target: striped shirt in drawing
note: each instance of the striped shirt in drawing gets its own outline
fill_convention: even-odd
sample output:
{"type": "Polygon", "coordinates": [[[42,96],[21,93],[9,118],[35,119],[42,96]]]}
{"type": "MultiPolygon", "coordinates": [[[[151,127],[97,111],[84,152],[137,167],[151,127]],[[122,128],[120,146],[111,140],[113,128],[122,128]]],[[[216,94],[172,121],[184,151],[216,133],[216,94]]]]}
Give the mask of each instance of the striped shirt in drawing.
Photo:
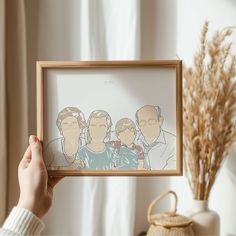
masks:
{"type": "Polygon", "coordinates": [[[148,144],[145,139],[141,132],[138,135],[137,142],[143,147],[144,151],[145,160],[144,161],[144,168],[148,170],[176,170],[176,136],[173,134],[162,129],[161,129],[159,137],[152,144],[148,144]]]}

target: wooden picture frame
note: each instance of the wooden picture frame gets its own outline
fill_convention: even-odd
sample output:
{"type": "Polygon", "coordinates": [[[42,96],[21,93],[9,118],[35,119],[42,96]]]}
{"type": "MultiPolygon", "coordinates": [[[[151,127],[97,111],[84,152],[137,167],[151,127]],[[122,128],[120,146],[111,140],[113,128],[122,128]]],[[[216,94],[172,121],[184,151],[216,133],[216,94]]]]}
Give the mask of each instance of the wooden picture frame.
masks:
{"type": "Polygon", "coordinates": [[[37,61],[37,135],[43,144],[45,162],[50,176],[168,176],[183,175],[182,148],[182,60],[151,60],[149,61],[37,61]]]}

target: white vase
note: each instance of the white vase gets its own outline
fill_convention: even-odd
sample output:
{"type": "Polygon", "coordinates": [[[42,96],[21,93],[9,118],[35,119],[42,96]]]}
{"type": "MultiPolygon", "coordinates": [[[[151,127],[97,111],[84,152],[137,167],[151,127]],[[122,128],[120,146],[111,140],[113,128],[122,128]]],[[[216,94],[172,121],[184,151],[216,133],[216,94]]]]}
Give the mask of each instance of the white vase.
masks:
{"type": "Polygon", "coordinates": [[[195,235],[200,235],[219,236],[220,234],[220,218],[218,214],[208,208],[208,201],[202,200],[193,200],[193,205],[192,209],[191,209],[184,214],[184,215],[193,219],[193,228],[195,235]]]}

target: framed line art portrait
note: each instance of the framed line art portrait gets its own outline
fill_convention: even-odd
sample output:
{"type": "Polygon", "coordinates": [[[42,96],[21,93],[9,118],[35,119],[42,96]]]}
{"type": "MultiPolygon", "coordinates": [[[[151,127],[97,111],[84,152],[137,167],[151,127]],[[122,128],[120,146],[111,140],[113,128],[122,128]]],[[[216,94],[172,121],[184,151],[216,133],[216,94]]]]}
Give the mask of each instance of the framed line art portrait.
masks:
{"type": "Polygon", "coordinates": [[[56,176],[141,176],[182,175],[182,62],[178,60],[156,61],[37,61],[37,134],[43,145],[43,156],[49,175],[56,176]]]}

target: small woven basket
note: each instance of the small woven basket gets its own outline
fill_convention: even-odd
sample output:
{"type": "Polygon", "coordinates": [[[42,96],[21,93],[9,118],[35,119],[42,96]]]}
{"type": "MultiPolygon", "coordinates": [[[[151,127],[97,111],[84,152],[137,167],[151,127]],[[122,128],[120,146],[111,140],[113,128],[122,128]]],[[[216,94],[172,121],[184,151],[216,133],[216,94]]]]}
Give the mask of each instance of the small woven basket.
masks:
{"type": "Polygon", "coordinates": [[[173,191],[168,191],[163,193],[159,196],[153,200],[153,202],[149,205],[147,213],[147,217],[149,224],[150,222],[150,227],[147,233],[147,236],[190,236],[194,235],[191,225],[192,225],[192,220],[184,216],[176,214],[177,205],[178,199],[176,193],[173,191]],[[165,212],[153,215],[152,216],[152,211],[155,205],[163,198],[168,194],[172,194],[175,198],[175,202],[173,208],[170,212],[165,212]]]}

